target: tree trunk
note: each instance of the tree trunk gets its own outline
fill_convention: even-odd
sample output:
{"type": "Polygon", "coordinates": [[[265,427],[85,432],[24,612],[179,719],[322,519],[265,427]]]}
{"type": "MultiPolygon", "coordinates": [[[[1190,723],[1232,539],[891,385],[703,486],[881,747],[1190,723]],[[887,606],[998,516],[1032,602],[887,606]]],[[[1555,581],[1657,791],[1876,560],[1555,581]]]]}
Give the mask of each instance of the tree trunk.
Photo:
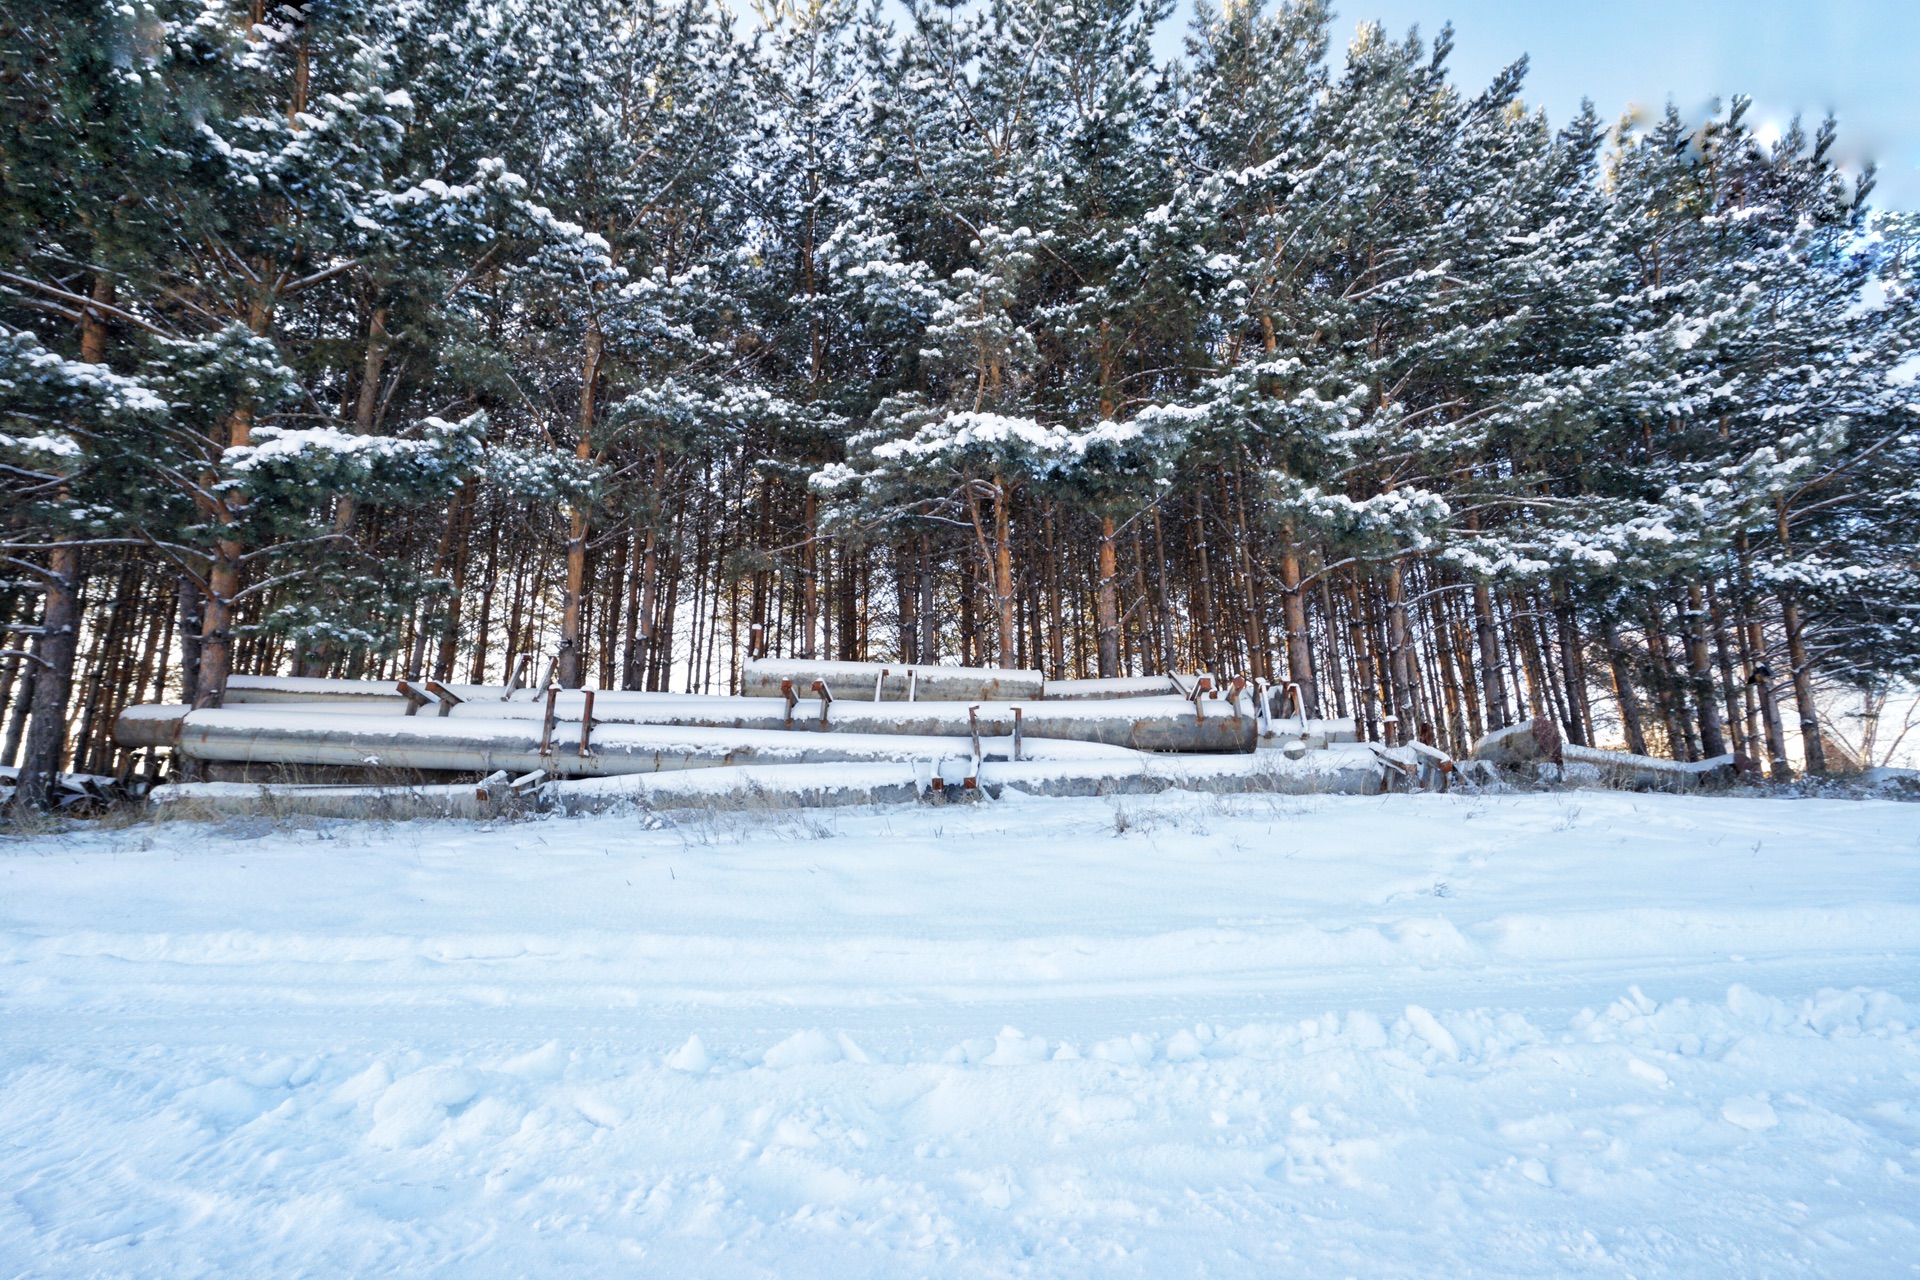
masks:
{"type": "Polygon", "coordinates": [[[1413,677],[1410,661],[1410,646],[1403,566],[1396,560],[1389,568],[1388,591],[1388,659],[1392,685],[1393,713],[1397,718],[1398,734],[1396,741],[1402,744],[1416,740],[1418,716],[1414,708],[1413,677]]]}
{"type": "Polygon", "coordinates": [[[41,668],[39,659],[44,646],[42,639],[36,636],[28,647],[29,657],[27,661],[18,701],[13,704],[7,723],[4,741],[0,743],[0,765],[12,765],[16,762],[34,698],[34,691],[41,668]]]}
{"type": "Polygon", "coordinates": [[[1016,640],[1014,628],[1014,594],[1011,563],[1010,505],[1006,489],[996,478],[994,489],[994,522],[996,545],[993,563],[996,607],[998,652],[995,659],[1001,668],[1012,668],[1015,658],[1016,640]]]}
{"type": "Polygon", "coordinates": [[[1825,774],[1827,767],[1818,721],[1818,710],[1814,695],[1811,665],[1797,600],[1790,589],[1780,588],[1778,595],[1786,636],[1806,768],[1809,773],[1825,774]]]}
{"type": "Polygon", "coordinates": [[[1567,711],[1571,741],[1578,746],[1594,746],[1591,710],[1587,694],[1587,676],[1582,639],[1574,609],[1570,602],[1563,598],[1557,600],[1555,609],[1562,653],[1562,678],[1568,704],[1567,711]]]}
{"type": "MultiPolygon", "coordinates": [[[[556,679],[565,688],[580,688],[584,682],[585,661],[582,643],[582,613],[590,514],[584,506],[571,506],[568,511],[569,534],[563,614],[556,667],[556,679]]],[[[604,350],[604,339],[596,324],[586,334],[586,351],[583,359],[576,458],[584,463],[592,458],[596,391],[604,350]]]]}
{"type": "Polygon", "coordinates": [[[659,546],[657,525],[650,524],[645,534],[639,572],[640,594],[636,612],[637,632],[628,648],[622,684],[627,691],[642,689],[652,650],[657,622],[656,614],[659,592],[659,546]]]}
{"type": "MultiPolygon", "coordinates": [[[[1797,598],[1789,587],[1781,586],[1777,591],[1788,646],[1792,680],[1799,712],[1799,721],[1807,772],[1823,775],[1827,769],[1818,719],[1818,709],[1814,698],[1810,656],[1807,649],[1797,598]]],[[[1783,554],[1791,551],[1790,523],[1784,499],[1776,497],[1776,529],[1783,554]]]]}
{"type": "Polygon", "coordinates": [[[1709,585],[1706,590],[1706,604],[1712,631],[1715,664],[1720,680],[1720,695],[1724,704],[1727,725],[1733,751],[1751,759],[1757,757],[1758,751],[1746,729],[1734,670],[1732,649],[1726,623],[1726,615],[1721,598],[1709,585]]]}
{"type": "Polygon", "coordinates": [[[1190,594],[1196,626],[1196,649],[1199,662],[1203,670],[1214,671],[1216,651],[1213,629],[1213,593],[1205,525],[1204,500],[1196,493],[1192,527],[1193,549],[1197,571],[1197,581],[1190,594]]]}
{"type": "Polygon", "coordinates": [[[452,679],[458,648],[465,590],[471,556],[471,531],[473,515],[478,496],[478,484],[471,476],[464,484],[455,504],[458,526],[453,550],[451,591],[435,662],[435,678],[444,681],[452,679]]]}
{"type": "Polygon", "coordinates": [[[1727,754],[1726,741],[1719,708],[1719,697],[1714,687],[1709,635],[1709,621],[1703,593],[1699,583],[1693,582],[1686,587],[1686,603],[1688,618],[1688,650],[1703,753],[1706,758],[1715,758],[1727,754]]]}
{"type": "Polygon", "coordinates": [[[1647,755],[1647,748],[1642,719],[1642,710],[1638,694],[1633,683],[1630,663],[1618,635],[1617,625],[1610,619],[1603,624],[1602,641],[1608,657],[1628,749],[1633,754],[1647,755]]]}
{"type": "MultiPolygon", "coordinates": [[[[1140,654],[1142,674],[1163,674],[1169,669],[1164,656],[1157,648],[1157,630],[1150,628],[1143,613],[1135,623],[1135,640],[1140,654]]],[[[1138,517],[1132,523],[1131,536],[1134,588],[1137,603],[1133,608],[1145,611],[1149,597],[1144,544],[1138,517]]]]}
{"type": "Polygon", "coordinates": [[[1281,530],[1280,567],[1283,618],[1285,623],[1289,681],[1297,685],[1303,713],[1310,717],[1319,717],[1318,691],[1311,664],[1304,599],[1302,593],[1299,551],[1292,527],[1288,526],[1281,530]]]}
{"type": "Polygon", "coordinates": [[[64,761],[67,706],[80,619],[80,549],[65,538],[50,554],[36,677],[32,687],[30,720],[14,800],[16,806],[27,812],[45,811],[52,801],[54,780],[64,761]]]}
{"type": "Polygon", "coordinates": [[[920,594],[919,617],[921,633],[918,662],[929,665],[938,662],[938,621],[936,611],[936,596],[930,535],[922,533],[919,538],[919,588],[920,594]]]}
{"type": "MultiPolygon", "coordinates": [[[[42,618],[42,634],[35,661],[38,671],[32,685],[29,725],[15,793],[15,804],[26,811],[43,811],[51,802],[54,779],[65,759],[66,719],[80,619],[81,553],[69,535],[61,534],[49,555],[42,618]]],[[[90,307],[82,311],[80,360],[93,366],[104,363],[108,333],[103,314],[90,307]]],[[[97,273],[92,280],[91,299],[104,306],[112,305],[115,289],[111,277],[97,273]]]]}
{"type": "Polygon", "coordinates": [[[900,659],[904,664],[913,665],[919,663],[919,641],[917,611],[917,594],[908,542],[901,541],[894,544],[894,568],[898,621],[897,627],[900,659]]]}
{"type": "Polygon", "coordinates": [[[1066,678],[1065,649],[1065,631],[1058,556],[1055,542],[1057,507],[1050,507],[1045,515],[1042,527],[1047,570],[1048,608],[1047,618],[1048,676],[1057,679],[1066,678]]]}
{"type": "Polygon", "coordinates": [[[1102,678],[1111,678],[1119,675],[1119,616],[1116,585],[1118,571],[1115,547],[1115,523],[1111,515],[1101,515],[1097,559],[1099,577],[1096,594],[1098,675],[1102,678]]]}
{"type": "Polygon", "coordinates": [[[1172,616],[1167,585],[1167,561],[1164,538],[1157,506],[1153,509],[1152,522],[1155,557],[1155,586],[1161,657],[1164,671],[1171,672],[1177,670],[1179,663],[1175,647],[1172,616]]]}
{"type": "Polygon", "coordinates": [[[1355,678],[1355,700],[1354,713],[1365,741],[1377,741],[1380,737],[1378,719],[1378,683],[1368,631],[1367,615],[1363,611],[1359,570],[1355,568],[1349,574],[1347,608],[1348,642],[1353,655],[1355,678]]]}
{"type": "Polygon", "coordinates": [[[1475,629],[1488,726],[1491,731],[1507,727],[1510,722],[1506,687],[1490,591],[1484,582],[1475,581],[1472,588],[1475,629]]]}
{"type": "Polygon", "coordinates": [[[814,538],[817,524],[817,498],[810,488],[803,498],[804,540],[801,551],[802,607],[800,657],[813,660],[817,655],[816,640],[818,614],[817,551],[814,538]]]}

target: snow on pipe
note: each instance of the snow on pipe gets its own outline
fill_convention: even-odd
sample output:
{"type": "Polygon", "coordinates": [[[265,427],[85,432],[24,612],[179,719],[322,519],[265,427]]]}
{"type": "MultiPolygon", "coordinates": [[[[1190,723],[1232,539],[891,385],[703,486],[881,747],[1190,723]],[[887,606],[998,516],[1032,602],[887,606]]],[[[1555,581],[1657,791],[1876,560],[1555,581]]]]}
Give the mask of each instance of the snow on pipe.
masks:
{"type": "MultiPolygon", "coordinates": [[[[785,698],[745,698],[601,693],[595,703],[595,718],[604,723],[640,723],[821,733],[900,734],[937,737],[971,735],[976,725],[984,737],[1011,738],[1018,706],[1023,738],[1073,740],[1150,751],[1249,753],[1254,747],[1257,728],[1250,706],[1208,700],[1192,703],[1172,697],[1080,702],[874,703],[834,698],[829,704],[816,693],[795,688],[791,705],[785,698]]],[[[454,721],[469,716],[538,717],[540,707],[517,704],[462,704],[451,709],[454,721]]],[[[578,718],[581,695],[562,692],[558,702],[561,718],[578,718]]]]}
{"type": "MultiPolygon", "coordinates": [[[[677,727],[841,734],[845,733],[948,737],[971,735],[975,722],[967,707],[976,704],[979,732],[986,737],[1012,738],[1016,705],[1020,706],[1022,738],[1079,741],[1149,751],[1246,753],[1254,748],[1258,722],[1248,704],[1204,699],[1192,702],[1172,697],[1057,703],[869,703],[794,693],[794,698],[745,698],[666,694],[595,692],[592,716],[596,724],[672,725],[677,727]]],[[[126,746],[173,746],[183,708],[173,707],[129,707],[116,726],[116,738],[126,746]]],[[[536,703],[467,699],[444,709],[446,722],[546,720],[548,699],[536,703]]],[[[330,732],[323,720],[348,718],[353,708],[338,704],[246,705],[230,709],[281,717],[296,714],[319,717],[310,732],[330,732]]],[[[586,692],[567,690],[552,694],[555,719],[577,724],[585,713],[586,692]]],[[[391,709],[374,712],[380,722],[399,717],[407,704],[396,698],[391,709]]]]}
{"type": "MultiPolygon", "coordinates": [[[[837,698],[870,701],[1024,701],[1099,700],[1182,694],[1186,690],[1171,676],[1048,681],[1038,672],[928,665],[822,662],[764,659],[748,663],[742,677],[745,696],[780,696],[782,681],[791,681],[797,690],[810,690],[815,680],[824,682],[837,698]]],[[[269,703],[357,706],[408,701],[400,683],[429,688],[438,682],[359,680],[301,677],[232,676],[226,688],[225,705],[269,703]]],[[[460,701],[538,701],[541,689],[451,683],[440,687],[460,701]]]]}
{"type": "Polygon", "coordinates": [[[913,701],[1031,701],[1043,698],[1044,676],[1037,670],[969,668],[922,664],[888,664],[764,658],[746,662],[741,669],[741,695],[749,697],[779,697],[784,682],[790,682],[796,690],[810,690],[816,680],[825,683],[839,699],[906,702],[911,691],[913,701]]]}
{"type": "MultiPolygon", "coordinates": [[[[334,712],[301,712],[277,707],[181,711],[170,708],[132,708],[115,726],[121,742],[130,746],[174,746],[191,759],[222,763],[338,766],[469,772],[542,770],[555,777],[592,777],[755,764],[893,762],[973,756],[972,740],[959,736],[840,733],[825,735],[780,730],[622,724],[602,720],[516,719],[355,717],[334,712]]],[[[1025,742],[1026,754],[1044,759],[1139,760],[1140,754],[1124,748],[1080,741],[1025,742]]],[[[987,740],[984,758],[1012,758],[1012,738],[987,740]]]]}
{"type": "MultiPolygon", "coordinates": [[[[749,765],[680,772],[545,781],[517,795],[540,808],[578,813],[634,805],[649,809],[786,809],[910,802],[958,793],[962,771],[974,766],[964,754],[935,761],[749,765]]],[[[1111,796],[1149,794],[1175,789],[1215,793],[1378,794],[1387,786],[1381,762],[1365,748],[1344,746],[1296,762],[1269,756],[1156,756],[1132,760],[1116,757],[1013,762],[988,759],[979,766],[979,790],[992,799],[1009,791],[1035,796],[1111,796]]],[[[213,783],[164,786],[153,792],[154,803],[187,805],[220,813],[311,814],[336,817],[486,817],[515,801],[516,793],[498,779],[478,784],[401,787],[213,783]]]]}

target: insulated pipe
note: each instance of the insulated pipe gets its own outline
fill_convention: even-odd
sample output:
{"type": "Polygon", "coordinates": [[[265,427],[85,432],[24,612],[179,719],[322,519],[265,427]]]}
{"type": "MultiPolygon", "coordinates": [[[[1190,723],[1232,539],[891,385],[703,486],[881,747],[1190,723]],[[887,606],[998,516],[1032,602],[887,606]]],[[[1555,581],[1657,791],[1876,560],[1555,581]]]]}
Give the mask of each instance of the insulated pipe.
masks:
{"type": "MultiPolygon", "coordinates": [[[[377,714],[384,710],[403,715],[409,702],[396,681],[357,681],[304,677],[267,677],[236,675],[229,678],[223,698],[223,706],[261,704],[303,704],[347,706],[377,714]]],[[[461,684],[441,685],[436,681],[428,681],[428,691],[445,690],[461,701],[482,697],[497,699],[505,692],[504,687],[461,684]]]]}
{"type": "MultiPolygon", "coordinates": [[[[910,762],[951,757],[974,759],[971,740],[964,736],[940,737],[620,724],[594,717],[590,753],[556,746],[543,719],[483,720],[476,717],[364,719],[333,714],[247,708],[202,710],[172,715],[123,715],[115,730],[128,745],[173,745],[190,758],[219,762],[521,773],[542,770],[555,777],[594,777],[737,765],[860,762],[910,762]]],[[[1135,761],[1138,753],[1091,743],[1045,743],[1045,759],[1135,761]]],[[[988,742],[990,758],[1011,759],[1011,745],[988,742]]],[[[1029,757],[1043,755],[1030,740],[1023,744],[1029,757]]]]}
{"type": "Polygon", "coordinates": [[[1110,700],[1157,696],[1178,696],[1181,691],[1177,683],[1169,676],[1115,678],[1047,681],[1042,694],[1047,701],[1110,700]]]}
{"type": "MultiPolygon", "coordinates": [[[[602,692],[597,697],[594,714],[598,723],[640,723],[817,733],[899,734],[940,737],[972,734],[968,705],[951,702],[874,703],[836,700],[824,726],[817,717],[792,715],[784,698],[739,698],[602,692]]],[[[1066,739],[1148,751],[1195,753],[1249,752],[1254,748],[1257,730],[1254,718],[1224,700],[1164,697],[1106,701],[1021,704],[1023,739],[1066,739]]],[[[981,701],[976,714],[982,737],[1012,737],[1015,703],[981,701]]],[[[455,721],[467,716],[536,717],[541,709],[521,703],[477,707],[463,702],[449,713],[455,721]]],[[[580,714],[581,694],[563,690],[558,715],[571,720],[580,714]]]]}
{"type": "MultiPolygon", "coordinates": [[[[881,703],[836,700],[824,726],[817,717],[792,715],[786,698],[739,698],[599,691],[591,713],[597,725],[646,725],[813,734],[901,735],[927,737],[970,737],[974,727],[966,704],[947,702],[881,703]]],[[[1256,744],[1257,720],[1224,700],[1166,697],[1105,701],[1021,704],[1022,741],[1069,740],[1147,751],[1193,753],[1251,752],[1256,744]]],[[[441,724],[473,721],[531,721],[536,744],[547,713],[542,703],[467,700],[451,707],[441,724]]],[[[182,714],[178,708],[128,708],[115,732],[126,746],[172,746],[165,722],[182,714]]],[[[979,702],[977,720],[982,738],[1012,738],[1016,703],[979,702]]],[[[341,707],[245,707],[269,717],[299,714],[330,720],[359,719],[341,714],[341,707]]],[[[555,695],[555,719],[576,723],[585,713],[583,692],[563,689],[555,695]]],[[[396,697],[390,715],[398,722],[404,704],[396,697]]]]}
{"type": "Polygon", "coordinates": [[[796,689],[807,690],[817,681],[842,692],[873,687],[877,701],[1032,701],[1043,697],[1043,675],[1038,671],[920,665],[897,667],[868,663],[822,661],[798,659],[759,659],[742,665],[741,692],[744,696],[778,696],[783,681],[790,681],[796,689]]]}

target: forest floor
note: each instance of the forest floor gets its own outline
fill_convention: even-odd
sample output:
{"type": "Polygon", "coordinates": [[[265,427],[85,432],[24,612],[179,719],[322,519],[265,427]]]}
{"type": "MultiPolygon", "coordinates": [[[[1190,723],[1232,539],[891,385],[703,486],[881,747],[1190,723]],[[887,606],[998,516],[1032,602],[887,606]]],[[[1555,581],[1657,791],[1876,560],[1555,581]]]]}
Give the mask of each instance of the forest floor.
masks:
{"type": "Polygon", "coordinates": [[[650,828],[634,815],[499,823],[156,823],[0,840],[0,1276],[386,1275],[511,1276],[1890,1276],[1920,1274],[1920,807],[1886,801],[1563,794],[1127,798],[703,817],[650,828]]]}

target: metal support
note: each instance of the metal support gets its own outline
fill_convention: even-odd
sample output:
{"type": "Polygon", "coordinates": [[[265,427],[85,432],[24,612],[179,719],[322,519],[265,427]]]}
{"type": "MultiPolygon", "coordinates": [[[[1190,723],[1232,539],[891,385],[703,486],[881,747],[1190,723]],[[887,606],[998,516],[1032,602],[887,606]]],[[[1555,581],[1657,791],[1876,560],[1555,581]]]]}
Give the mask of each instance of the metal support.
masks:
{"type": "Polygon", "coordinates": [[[509,679],[505,690],[500,700],[504,702],[510,700],[513,694],[521,688],[528,666],[532,660],[532,653],[526,653],[521,655],[509,679]]]}
{"type": "Polygon", "coordinates": [[[1291,709],[1288,714],[1300,719],[1304,725],[1305,717],[1302,693],[1298,683],[1290,681],[1284,685],[1284,692],[1291,709]]]}
{"type": "Polygon", "coordinates": [[[552,755],[552,735],[555,723],[557,697],[560,690],[558,685],[550,684],[547,689],[547,694],[539,752],[543,756],[552,755]]]}
{"type": "Polygon", "coordinates": [[[1200,702],[1203,697],[1213,691],[1213,684],[1211,675],[1201,675],[1196,678],[1195,686],[1188,699],[1193,703],[1196,724],[1202,722],[1204,717],[1201,709],[1200,702]]]}
{"type": "Polygon", "coordinates": [[[972,752],[969,777],[965,780],[965,787],[970,790],[976,788],[983,756],[978,723],[978,704],[969,705],[969,720],[972,752]]]}
{"type": "Polygon", "coordinates": [[[578,755],[583,759],[591,757],[590,735],[594,726],[593,710],[595,691],[587,690],[584,694],[584,704],[578,755]]]}
{"type": "Polygon", "coordinates": [[[884,682],[890,671],[886,668],[882,668],[876,677],[873,701],[877,703],[881,702],[884,682]]]}
{"type": "Polygon", "coordinates": [[[785,701],[784,727],[788,728],[792,727],[794,709],[797,703],[797,699],[791,679],[781,679],[781,694],[785,701]]]}
{"type": "Polygon", "coordinates": [[[427,679],[425,688],[439,700],[438,716],[443,718],[448,716],[453,706],[460,704],[464,700],[455,695],[437,680],[427,679]]]}
{"type": "Polygon", "coordinates": [[[909,667],[909,675],[906,701],[910,703],[916,701],[917,683],[917,670],[909,667]]]}
{"type": "Polygon", "coordinates": [[[823,729],[827,728],[829,721],[828,710],[833,700],[833,696],[829,688],[824,680],[815,680],[812,684],[812,689],[820,698],[819,726],[823,729]]]}
{"type": "Polygon", "coordinates": [[[407,708],[404,714],[408,716],[415,716],[421,708],[434,700],[414,689],[408,680],[403,679],[396,682],[397,691],[407,700],[407,708]]]}
{"type": "Polygon", "coordinates": [[[1023,709],[1015,705],[1012,709],[1014,722],[1013,735],[1013,759],[1017,762],[1023,760],[1023,709]]]}

